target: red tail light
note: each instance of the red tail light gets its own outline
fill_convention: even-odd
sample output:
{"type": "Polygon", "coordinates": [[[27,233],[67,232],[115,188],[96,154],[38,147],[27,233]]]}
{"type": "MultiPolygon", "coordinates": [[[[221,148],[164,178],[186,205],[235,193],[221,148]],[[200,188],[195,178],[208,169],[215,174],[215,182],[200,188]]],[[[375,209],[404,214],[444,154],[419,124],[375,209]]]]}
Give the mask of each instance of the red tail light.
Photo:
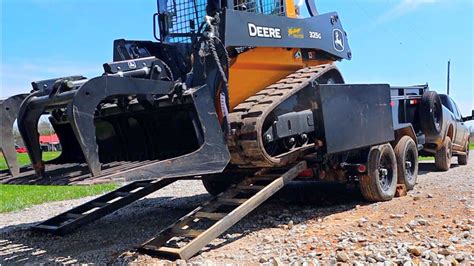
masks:
{"type": "Polygon", "coordinates": [[[362,173],[366,172],[367,168],[364,164],[360,164],[357,169],[358,172],[361,173],[362,173]]]}
{"type": "Polygon", "coordinates": [[[299,177],[313,177],[313,170],[310,168],[307,169],[303,171],[299,174],[299,177]]]}

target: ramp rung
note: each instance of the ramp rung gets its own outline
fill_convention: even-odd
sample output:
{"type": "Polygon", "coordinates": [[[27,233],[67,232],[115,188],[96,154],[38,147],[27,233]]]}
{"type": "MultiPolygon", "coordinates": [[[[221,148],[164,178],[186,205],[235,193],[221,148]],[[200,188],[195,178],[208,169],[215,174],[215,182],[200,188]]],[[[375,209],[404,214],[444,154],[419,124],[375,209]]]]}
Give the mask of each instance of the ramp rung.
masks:
{"type": "Polygon", "coordinates": [[[102,202],[94,201],[90,203],[91,205],[91,206],[100,208],[105,206],[109,204],[110,203],[104,202],[102,202]]]}
{"type": "Polygon", "coordinates": [[[179,236],[187,237],[191,237],[193,238],[198,236],[204,232],[203,230],[188,229],[184,229],[174,228],[171,231],[174,235],[179,236]]]}
{"type": "Polygon", "coordinates": [[[151,245],[143,246],[146,248],[150,250],[154,250],[154,254],[155,253],[159,255],[170,257],[174,257],[179,258],[180,254],[180,249],[176,248],[166,247],[156,247],[156,246],[149,244],[151,245]]]}
{"type": "Polygon", "coordinates": [[[151,183],[149,182],[135,182],[133,183],[132,183],[134,187],[147,187],[151,185],[151,183]]]}
{"type": "Polygon", "coordinates": [[[257,191],[261,190],[266,186],[260,186],[254,185],[250,186],[246,185],[239,185],[234,188],[238,190],[249,191],[257,191]]]}
{"type": "Polygon", "coordinates": [[[76,219],[82,217],[83,215],[84,214],[71,213],[67,213],[65,214],[66,218],[72,219],[76,219]]]}
{"type": "Polygon", "coordinates": [[[118,191],[120,192],[115,192],[114,194],[119,197],[122,197],[123,198],[128,196],[132,194],[133,193],[128,192],[124,192],[118,191]]]}
{"type": "MultiPolygon", "coordinates": [[[[278,191],[286,184],[298,176],[302,171],[306,169],[306,161],[301,161],[292,168],[281,174],[270,183],[262,188],[257,186],[252,189],[260,190],[248,199],[236,198],[232,198],[237,194],[234,186],[229,188],[226,192],[222,193],[189,213],[181,218],[176,222],[160,232],[157,236],[143,244],[138,250],[148,253],[152,253],[168,257],[179,258],[186,260],[190,258],[213,240],[239,221],[249,213],[260,205],[278,191]],[[174,236],[192,236],[194,238],[184,246],[178,249],[165,247],[166,243],[174,236]],[[192,218],[205,218],[217,221],[213,223],[204,223],[208,228],[204,230],[186,229],[182,229],[190,223],[196,223],[195,227],[199,226],[200,221],[192,218]],[[225,205],[239,205],[229,213],[215,213],[211,212],[216,206],[225,205]]],[[[238,186],[248,188],[252,184],[250,183],[254,176],[244,179],[238,186]]]]}
{"type": "Polygon", "coordinates": [[[220,213],[202,212],[197,212],[194,216],[194,217],[199,218],[206,218],[212,220],[219,220],[226,216],[228,214],[226,213],[220,213]]]}
{"type": "Polygon", "coordinates": [[[244,203],[249,199],[244,199],[228,198],[220,198],[216,201],[219,203],[233,205],[239,205],[244,203]]]}
{"type": "Polygon", "coordinates": [[[42,230],[53,231],[53,230],[57,230],[58,228],[58,226],[48,225],[42,224],[38,224],[40,225],[36,225],[35,228],[42,230]]]}

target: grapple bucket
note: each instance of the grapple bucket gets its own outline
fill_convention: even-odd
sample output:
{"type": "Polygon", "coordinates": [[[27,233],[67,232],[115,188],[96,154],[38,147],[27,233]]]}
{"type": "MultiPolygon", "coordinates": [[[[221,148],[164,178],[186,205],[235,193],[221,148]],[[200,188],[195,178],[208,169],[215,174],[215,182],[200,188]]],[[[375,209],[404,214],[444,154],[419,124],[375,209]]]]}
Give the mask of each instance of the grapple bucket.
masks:
{"type": "Polygon", "coordinates": [[[40,177],[68,176],[72,177],[120,175],[121,179],[130,180],[197,175],[220,172],[224,169],[229,160],[229,155],[215,110],[213,101],[207,86],[186,89],[180,82],[172,80],[165,75],[166,66],[158,59],[152,57],[104,64],[105,74],[99,77],[88,79],[78,76],[49,80],[36,83],[39,87],[49,88],[47,92],[40,90],[27,96],[18,111],[18,127],[31,160],[34,173],[40,177]],[[62,148],[61,155],[56,159],[46,163],[42,161],[42,153],[39,142],[38,125],[40,116],[48,114],[51,123],[60,141],[62,148]]]}
{"type": "Polygon", "coordinates": [[[0,147],[5,159],[8,168],[8,172],[12,175],[15,176],[19,175],[20,171],[19,166],[17,160],[14,137],[13,134],[13,126],[15,121],[16,121],[19,108],[24,99],[29,95],[27,94],[19,94],[8,98],[0,102],[0,147]]]}

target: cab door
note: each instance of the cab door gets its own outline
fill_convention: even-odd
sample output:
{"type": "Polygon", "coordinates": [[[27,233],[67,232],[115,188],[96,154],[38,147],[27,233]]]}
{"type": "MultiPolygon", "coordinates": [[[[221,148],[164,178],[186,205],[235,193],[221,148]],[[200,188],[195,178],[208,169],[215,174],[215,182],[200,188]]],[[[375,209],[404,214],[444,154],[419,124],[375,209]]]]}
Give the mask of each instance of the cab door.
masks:
{"type": "Polygon", "coordinates": [[[459,109],[454,101],[450,98],[448,99],[451,101],[451,105],[453,108],[453,113],[456,121],[455,126],[456,124],[455,134],[453,142],[454,146],[454,149],[459,150],[463,150],[464,148],[464,140],[466,137],[468,133],[467,131],[467,127],[465,126],[460,112],[459,109]]]}

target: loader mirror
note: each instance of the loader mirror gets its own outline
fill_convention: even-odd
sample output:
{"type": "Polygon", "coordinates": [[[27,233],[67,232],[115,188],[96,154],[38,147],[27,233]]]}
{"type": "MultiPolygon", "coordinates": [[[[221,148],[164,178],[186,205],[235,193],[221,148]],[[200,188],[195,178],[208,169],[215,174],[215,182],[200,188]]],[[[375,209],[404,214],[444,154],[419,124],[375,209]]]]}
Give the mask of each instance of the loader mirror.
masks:
{"type": "Polygon", "coordinates": [[[464,122],[472,120],[474,120],[474,110],[472,110],[472,112],[471,116],[463,117],[462,116],[462,121],[464,122]]]}
{"type": "Polygon", "coordinates": [[[158,13],[154,13],[153,18],[153,34],[154,38],[158,41],[161,41],[160,28],[160,27],[156,25],[159,25],[159,15],[158,13]]]}

